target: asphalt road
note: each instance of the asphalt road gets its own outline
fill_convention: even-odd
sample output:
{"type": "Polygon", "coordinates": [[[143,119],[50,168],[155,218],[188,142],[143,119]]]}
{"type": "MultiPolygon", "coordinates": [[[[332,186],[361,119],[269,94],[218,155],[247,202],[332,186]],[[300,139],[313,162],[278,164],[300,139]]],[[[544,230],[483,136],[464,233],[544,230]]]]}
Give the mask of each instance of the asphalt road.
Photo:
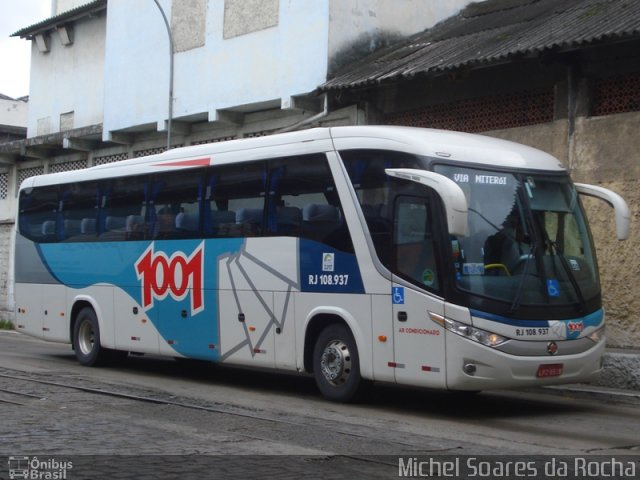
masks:
{"type": "MultiPolygon", "coordinates": [[[[155,357],[131,357],[118,368],[89,368],[78,365],[69,346],[43,342],[14,332],[0,330],[0,451],[14,467],[19,458],[72,459],[77,467],[66,478],[84,468],[96,468],[95,473],[81,478],[109,478],[108,472],[134,471],[126,463],[154,465],[152,478],[186,478],[185,471],[200,466],[209,478],[250,478],[259,473],[262,478],[316,478],[398,478],[400,457],[406,468],[408,459],[448,455],[457,459],[488,455],[510,455],[517,459],[575,456],[586,458],[611,457],[632,459],[638,467],[633,473],[640,476],[640,408],[634,399],[611,399],[545,389],[509,392],[501,391],[468,396],[374,385],[363,402],[353,405],[329,403],[320,396],[311,377],[231,368],[155,357]],[[207,459],[216,459],[215,468],[207,459]]],[[[0,478],[9,478],[9,471],[0,465],[0,478]]],[[[131,478],[145,478],[138,470],[131,478]]],[[[630,478],[621,470],[619,478],[630,478]]]]}

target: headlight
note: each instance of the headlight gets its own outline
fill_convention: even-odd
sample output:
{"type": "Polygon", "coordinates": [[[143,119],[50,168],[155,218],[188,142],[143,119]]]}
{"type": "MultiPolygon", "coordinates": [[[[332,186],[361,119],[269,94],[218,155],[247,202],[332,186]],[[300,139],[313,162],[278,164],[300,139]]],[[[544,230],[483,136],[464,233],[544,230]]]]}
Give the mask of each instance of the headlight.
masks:
{"type": "Polygon", "coordinates": [[[469,325],[446,318],[445,317],[443,326],[448,330],[454,333],[489,347],[495,347],[507,341],[507,338],[497,334],[473,327],[469,325]]]}
{"type": "Polygon", "coordinates": [[[605,338],[605,326],[603,326],[590,334],[586,337],[588,338],[595,343],[599,342],[605,338]]]}

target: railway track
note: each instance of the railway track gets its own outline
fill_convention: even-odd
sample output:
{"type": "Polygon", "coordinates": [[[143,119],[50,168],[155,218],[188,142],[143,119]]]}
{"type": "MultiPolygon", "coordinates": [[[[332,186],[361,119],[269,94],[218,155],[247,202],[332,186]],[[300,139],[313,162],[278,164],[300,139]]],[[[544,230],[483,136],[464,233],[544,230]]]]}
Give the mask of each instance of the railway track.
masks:
{"type": "Polygon", "coordinates": [[[161,359],[131,357],[126,368],[87,369],[77,366],[64,346],[37,343],[25,337],[0,337],[6,362],[0,363],[0,406],[13,413],[1,434],[7,437],[6,444],[29,445],[33,437],[36,445],[47,447],[49,437],[57,445],[92,454],[101,441],[97,434],[84,444],[84,433],[93,429],[94,415],[97,431],[107,436],[106,444],[116,452],[192,452],[246,454],[257,452],[302,455],[353,455],[354,461],[385,460],[383,456],[411,455],[504,454],[516,455],[585,454],[632,454],[639,451],[636,424],[640,420],[635,405],[613,399],[596,402],[590,394],[570,391],[490,392],[469,399],[443,393],[376,386],[361,406],[339,405],[321,401],[310,379],[218,366],[181,364],[161,359]],[[153,443],[144,444],[147,438],[154,438],[153,443]]]}
{"type": "MultiPolygon", "coordinates": [[[[256,422],[270,422],[275,430],[283,424],[294,429],[314,431],[318,435],[325,436],[335,440],[326,455],[336,455],[332,451],[348,437],[350,442],[370,441],[375,443],[380,441],[378,429],[363,426],[303,417],[299,415],[287,416],[278,413],[245,408],[235,405],[209,402],[140,389],[131,386],[109,385],[101,384],[82,376],[66,376],[47,373],[26,373],[0,367],[0,384],[11,382],[11,388],[0,387],[0,402],[23,406],[28,406],[28,401],[45,401],[52,397],[50,391],[45,390],[40,393],[34,393],[39,387],[77,391],[97,396],[115,398],[137,403],[142,403],[241,418],[256,422]]],[[[424,454],[445,455],[454,451],[458,447],[425,450],[425,439],[415,436],[404,440],[396,439],[389,443],[389,450],[417,452],[424,454]]],[[[359,462],[365,464],[373,464],[396,469],[398,465],[396,457],[390,457],[367,455],[340,455],[346,461],[359,462]]],[[[269,441],[273,439],[255,433],[249,429],[242,431],[234,428],[233,434],[252,440],[269,441]]]]}

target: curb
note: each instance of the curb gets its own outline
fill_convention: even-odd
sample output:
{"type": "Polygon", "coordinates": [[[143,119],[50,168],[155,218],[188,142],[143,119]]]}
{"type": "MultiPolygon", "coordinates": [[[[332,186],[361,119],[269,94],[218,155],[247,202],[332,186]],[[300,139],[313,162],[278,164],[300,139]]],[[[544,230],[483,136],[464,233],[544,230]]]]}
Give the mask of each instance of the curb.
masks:
{"type": "Polygon", "coordinates": [[[614,403],[640,405],[640,350],[628,349],[615,349],[611,348],[606,351],[602,358],[603,366],[599,377],[590,383],[563,384],[540,387],[546,393],[577,399],[590,399],[614,403]]]}
{"type": "Polygon", "coordinates": [[[640,405],[640,392],[627,390],[622,390],[613,388],[597,386],[589,384],[570,384],[566,385],[558,385],[541,387],[544,392],[548,394],[558,395],[564,397],[576,399],[594,400],[609,403],[633,405],[640,405]]]}
{"type": "Polygon", "coordinates": [[[630,391],[634,391],[640,395],[640,352],[633,350],[628,351],[620,350],[608,350],[603,357],[603,369],[599,379],[592,384],[596,386],[630,391]]]}

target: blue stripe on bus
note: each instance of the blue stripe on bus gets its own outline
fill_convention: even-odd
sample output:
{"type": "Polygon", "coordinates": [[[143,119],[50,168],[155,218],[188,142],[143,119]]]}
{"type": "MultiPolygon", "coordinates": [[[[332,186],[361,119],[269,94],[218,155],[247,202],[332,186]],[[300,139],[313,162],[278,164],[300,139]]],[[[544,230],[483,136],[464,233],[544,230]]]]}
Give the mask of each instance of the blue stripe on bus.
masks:
{"type": "Polygon", "coordinates": [[[355,254],[343,252],[311,240],[301,239],[299,243],[299,264],[301,291],[308,292],[337,293],[364,293],[364,287],[358,263],[355,254]]]}
{"type": "MultiPolygon", "coordinates": [[[[549,327],[549,320],[514,319],[473,309],[470,309],[471,316],[513,326],[528,327],[549,327]]],[[[562,320],[557,320],[567,324],[572,323],[577,323],[581,322],[585,328],[591,326],[598,326],[601,324],[604,317],[604,312],[602,308],[585,316],[562,320]]]]}
{"type": "Polygon", "coordinates": [[[488,320],[500,323],[514,326],[531,327],[548,327],[549,325],[548,320],[538,320],[516,319],[506,317],[481,311],[473,309],[470,309],[471,316],[488,320]]]}

